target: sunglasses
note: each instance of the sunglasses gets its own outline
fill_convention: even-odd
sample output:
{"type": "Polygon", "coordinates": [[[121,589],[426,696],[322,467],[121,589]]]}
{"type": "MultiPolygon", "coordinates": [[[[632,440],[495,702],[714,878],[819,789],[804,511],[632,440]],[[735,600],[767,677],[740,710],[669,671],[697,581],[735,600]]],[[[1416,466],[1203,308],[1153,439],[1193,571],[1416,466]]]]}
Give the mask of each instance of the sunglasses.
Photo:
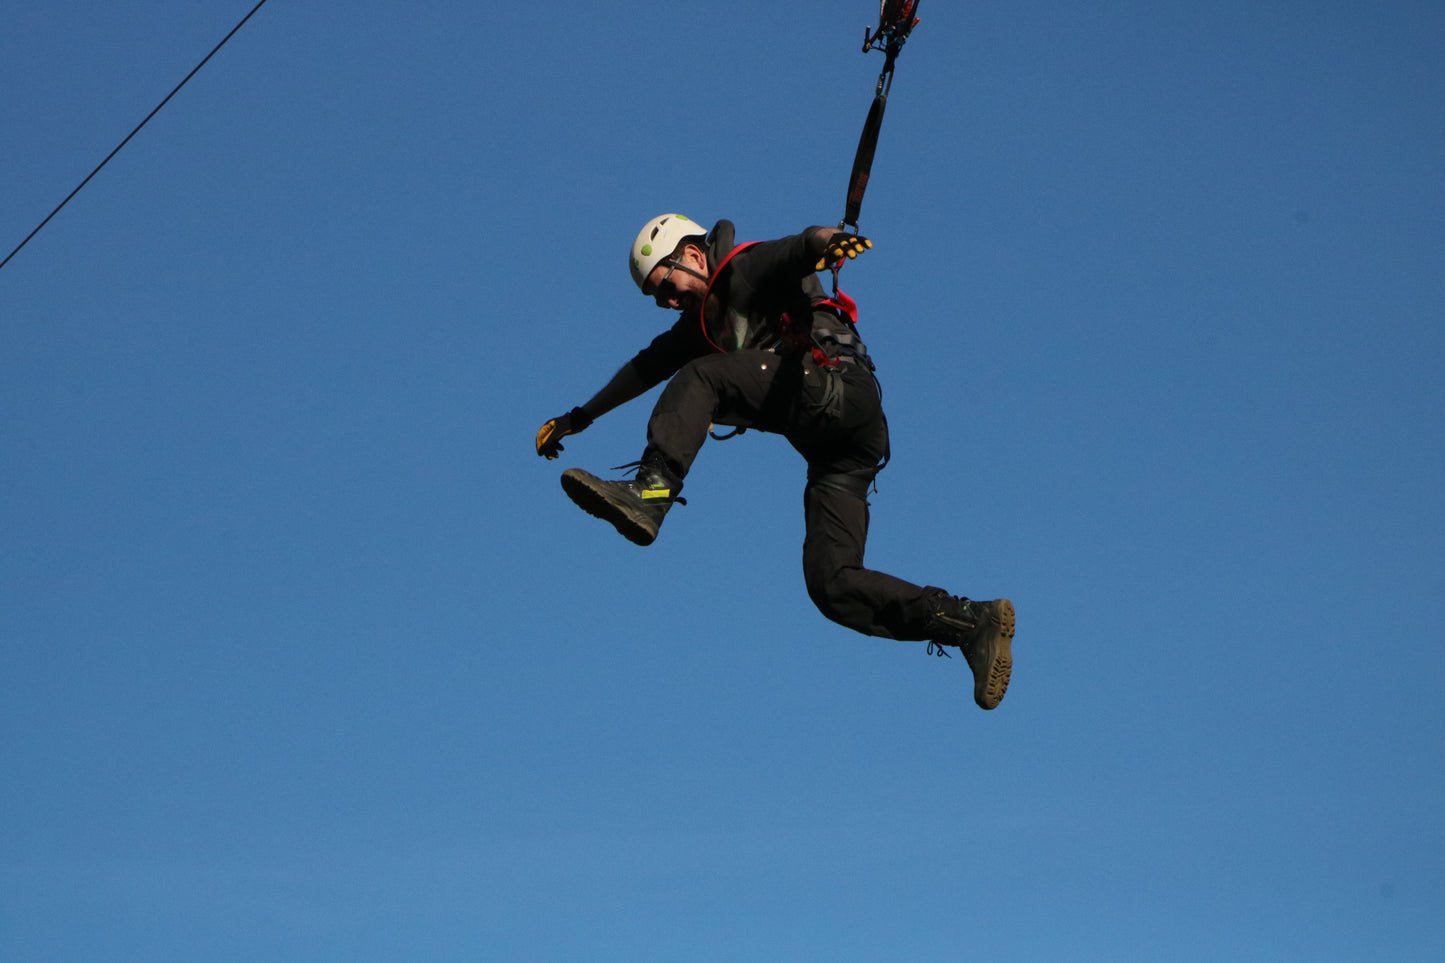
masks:
{"type": "Polygon", "coordinates": [[[652,286],[651,292],[646,292],[651,296],[665,300],[672,298],[677,292],[674,283],[670,281],[671,276],[679,265],[678,261],[674,260],[669,263],[668,269],[656,285],[652,286]]]}

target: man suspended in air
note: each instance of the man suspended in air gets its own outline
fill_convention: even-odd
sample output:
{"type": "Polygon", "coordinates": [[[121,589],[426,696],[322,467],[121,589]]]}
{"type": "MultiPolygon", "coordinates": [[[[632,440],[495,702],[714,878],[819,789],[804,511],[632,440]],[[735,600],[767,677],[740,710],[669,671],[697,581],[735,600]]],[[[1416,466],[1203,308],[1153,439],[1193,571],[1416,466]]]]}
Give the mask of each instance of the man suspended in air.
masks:
{"type": "Polygon", "coordinates": [[[633,479],[608,481],[573,467],[562,474],[563,489],[584,510],[611,523],[629,540],[644,547],[654,541],[713,425],[782,434],[806,461],[804,575],[809,595],[825,617],[866,635],[960,649],[974,675],[974,700],[985,710],[998,706],[1010,681],[1015,614],[1009,600],[973,601],[863,567],[869,517],[866,493],[889,453],[888,431],[873,364],[856,332],[854,303],[842,294],[829,299],[815,273],[872,247],[866,238],[820,226],[773,241],[734,245],[734,224],[722,219],[709,231],[679,214],[666,214],[649,221],[633,244],[629,264],[635,284],[662,308],[682,312],[677,322],[640,351],[590,400],[543,425],[536,438],[537,454],[556,459],[563,437],[581,432],[600,416],[667,380],[648,423],[647,443],[633,479]]]}

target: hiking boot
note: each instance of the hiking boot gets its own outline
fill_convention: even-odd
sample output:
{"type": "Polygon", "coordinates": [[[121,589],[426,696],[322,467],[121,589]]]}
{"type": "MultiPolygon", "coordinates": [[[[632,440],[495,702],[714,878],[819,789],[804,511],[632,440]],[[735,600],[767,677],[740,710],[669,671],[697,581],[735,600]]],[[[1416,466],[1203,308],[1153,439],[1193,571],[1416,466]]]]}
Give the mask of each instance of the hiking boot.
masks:
{"type": "Polygon", "coordinates": [[[561,483],[568,496],[587,513],[612,523],[621,534],[636,545],[647,546],[655,540],[664,517],[674,503],[686,503],[678,495],[682,487],[680,482],[658,464],[641,464],[634,479],[623,481],[605,481],[577,468],[566,470],[561,477],[561,483]]]}
{"type": "Polygon", "coordinates": [[[932,642],[938,645],[956,646],[961,649],[974,677],[974,699],[982,709],[990,710],[998,706],[1005,694],[1010,680],[1012,664],[1011,641],[1015,631],[1015,612],[1012,604],[1007,598],[984,602],[952,597],[939,592],[935,611],[929,616],[928,625],[932,642]]]}

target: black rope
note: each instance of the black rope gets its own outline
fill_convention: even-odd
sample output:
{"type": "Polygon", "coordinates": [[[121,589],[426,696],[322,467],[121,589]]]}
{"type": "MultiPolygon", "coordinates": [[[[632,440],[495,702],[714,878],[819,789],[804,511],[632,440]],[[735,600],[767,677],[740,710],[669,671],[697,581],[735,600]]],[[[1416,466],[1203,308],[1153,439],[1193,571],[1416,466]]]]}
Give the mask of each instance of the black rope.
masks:
{"type": "Polygon", "coordinates": [[[251,10],[146,117],[23,241],[0,262],[0,270],[43,229],[126,145],[200,70],[245,24],[268,0],[260,0],[251,10]]]}

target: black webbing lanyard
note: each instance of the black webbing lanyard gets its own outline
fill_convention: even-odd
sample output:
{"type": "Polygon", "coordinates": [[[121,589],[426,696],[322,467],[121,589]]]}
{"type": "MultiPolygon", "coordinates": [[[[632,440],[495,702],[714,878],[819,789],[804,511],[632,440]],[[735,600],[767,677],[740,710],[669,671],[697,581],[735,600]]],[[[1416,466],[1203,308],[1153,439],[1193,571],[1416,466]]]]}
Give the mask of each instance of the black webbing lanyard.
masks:
{"type": "Polygon", "coordinates": [[[885,51],[885,63],[878,80],[874,99],[869,110],[855,156],[847,193],[845,215],[839,227],[849,226],[857,233],[860,208],[869,179],[888,96],[891,86],[896,59],[917,21],[916,12],[919,0],[881,0],[879,28],[875,31],[865,28],[864,53],[877,49],[885,51]]]}

